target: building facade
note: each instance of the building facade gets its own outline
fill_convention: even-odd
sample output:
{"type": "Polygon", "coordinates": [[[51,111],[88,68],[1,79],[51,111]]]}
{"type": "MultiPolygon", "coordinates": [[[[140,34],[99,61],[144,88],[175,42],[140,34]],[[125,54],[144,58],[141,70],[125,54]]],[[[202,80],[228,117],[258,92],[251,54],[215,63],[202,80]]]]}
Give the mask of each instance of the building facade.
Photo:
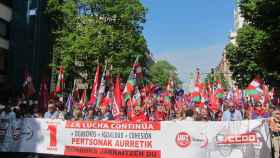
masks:
{"type": "Polygon", "coordinates": [[[47,1],[39,0],[0,0],[0,104],[7,102],[9,97],[13,97],[19,93],[22,87],[24,80],[24,75],[25,71],[31,72],[36,89],[39,89],[40,82],[43,78],[47,78],[50,76],[49,65],[50,61],[49,28],[48,30],[49,23],[47,18],[44,13],[47,1]]]}
{"type": "MultiPolygon", "coordinates": [[[[232,79],[232,72],[230,70],[230,64],[227,59],[226,56],[226,50],[224,49],[221,60],[219,64],[216,69],[217,72],[219,73],[223,73],[225,78],[228,82],[230,87],[232,87],[234,85],[234,81],[232,79]]],[[[241,14],[240,9],[237,4],[235,11],[234,9],[234,29],[233,31],[229,33],[229,42],[235,45],[236,45],[236,41],[237,33],[238,29],[239,29],[243,27],[245,23],[245,21],[241,14]]]]}
{"type": "Polygon", "coordinates": [[[13,15],[12,8],[12,1],[10,0],[0,0],[0,102],[1,102],[7,98],[7,95],[5,95],[9,88],[8,83],[7,85],[8,79],[8,71],[9,73],[8,66],[8,57],[10,53],[10,25],[12,18],[12,13],[13,15]]]}
{"type": "Polygon", "coordinates": [[[10,62],[9,67],[10,73],[9,75],[12,83],[16,90],[20,89],[24,80],[24,74],[26,71],[30,73],[33,79],[36,89],[38,89],[42,78],[49,77],[50,73],[49,69],[50,57],[51,57],[50,52],[49,23],[48,19],[44,12],[45,12],[46,5],[47,1],[43,0],[14,0],[12,5],[14,14],[13,14],[10,26],[11,31],[10,36],[10,46],[11,54],[9,60],[10,62]]]}

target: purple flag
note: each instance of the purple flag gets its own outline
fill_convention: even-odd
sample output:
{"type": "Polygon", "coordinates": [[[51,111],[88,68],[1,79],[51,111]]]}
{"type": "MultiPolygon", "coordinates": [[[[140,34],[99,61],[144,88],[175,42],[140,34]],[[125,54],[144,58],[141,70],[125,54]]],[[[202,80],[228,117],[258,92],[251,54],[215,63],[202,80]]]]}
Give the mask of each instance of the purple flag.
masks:
{"type": "Polygon", "coordinates": [[[67,111],[68,113],[72,111],[73,105],[73,99],[72,94],[69,94],[68,98],[67,99],[66,105],[67,111]]]}

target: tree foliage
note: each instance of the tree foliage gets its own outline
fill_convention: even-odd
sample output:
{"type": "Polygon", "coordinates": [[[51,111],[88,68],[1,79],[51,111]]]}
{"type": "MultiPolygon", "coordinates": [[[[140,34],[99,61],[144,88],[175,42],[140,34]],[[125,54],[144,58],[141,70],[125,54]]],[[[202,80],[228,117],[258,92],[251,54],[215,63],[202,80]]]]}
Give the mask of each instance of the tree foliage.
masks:
{"type": "Polygon", "coordinates": [[[258,62],[264,70],[268,72],[267,78],[267,82],[274,86],[280,87],[280,0],[242,0],[240,6],[242,13],[248,23],[253,26],[257,29],[266,33],[267,35],[267,39],[262,45],[262,50],[258,54],[258,62]]]}
{"type": "Polygon", "coordinates": [[[267,37],[266,33],[255,29],[254,27],[246,25],[238,31],[238,35],[236,40],[237,46],[231,43],[230,44],[226,46],[227,58],[229,60],[230,64],[230,68],[233,74],[232,75],[233,78],[239,86],[243,88],[247,86],[252,79],[257,75],[259,75],[265,77],[265,74],[266,75],[264,71],[258,63],[258,55],[262,48],[263,43],[266,41],[267,37]]]}
{"type": "Polygon", "coordinates": [[[140,0],[89,0],[82,0],[78,1],[74,0],[69,0],[65,1],[61,0],[48,0],[48,8],[46,12],[53,24],[52,36],[54,41],[53,51],[54,55],[53,66],[64,66],[66,73],[74,78],[79,77],[81,72],[88,74],[90,78],[94,75],[96,65],[99,63],[104,65],[106,61],[113,66],[113,74],[119,73],[125,77],[128,75],[132,65],[137,56],[139,56],[140,61],[143,65],[147,57],[145,52],[148,52],[146,41],[142,33],[143,28],[143,24],[145,21],[146,10],[141,3],[140,0]]]}
{"type": "Polygon", "coordinates": [[[163,60],[160,60],[156,62],[149,67],[149,77],[151,82],[152,80],[152,83],[157,84],[163,87],[165,87],[167,83],[170,78],[173,78],[177,84],[181,84],[182,83],[179,78],[177,73],[177,69],[167,61],[163,60]]]}
{"type": "Polygon", "coordinates": [[[242,28],[238,31],[237,36],[236,45],[230,44],[226,47],[227,57],[231,65],[230,68],[233,73],[233,77],[239,86],[244,87],[257,75],[262,76],[266,83],[279,88],[280,86],[280,18],[280,0],[241,0],[239,4],[241,11],[243,17],[244,17],[247,24],[242,28]]]}

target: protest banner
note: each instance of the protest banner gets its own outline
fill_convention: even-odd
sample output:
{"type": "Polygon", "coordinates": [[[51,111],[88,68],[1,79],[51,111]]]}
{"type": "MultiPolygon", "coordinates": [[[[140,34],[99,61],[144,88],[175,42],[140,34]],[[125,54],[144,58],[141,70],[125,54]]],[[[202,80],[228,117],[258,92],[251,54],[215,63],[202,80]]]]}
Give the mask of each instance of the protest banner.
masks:
{"type": "Polygon", "coordinates": [[[238,157],[247,158],[254,158],[271,157],[271,140],[266,120],[256,120],[225,122],[217,122],[171,121],[156,122],[94,121],[69,121],[41,119],[26,118],[16,120],[2,119],[0,126],[0,152],[25,152],[75,156],[114,158],[134,158],[138,157],[149,158],[191,157],[202,158],[234,158],[238,157]]]}

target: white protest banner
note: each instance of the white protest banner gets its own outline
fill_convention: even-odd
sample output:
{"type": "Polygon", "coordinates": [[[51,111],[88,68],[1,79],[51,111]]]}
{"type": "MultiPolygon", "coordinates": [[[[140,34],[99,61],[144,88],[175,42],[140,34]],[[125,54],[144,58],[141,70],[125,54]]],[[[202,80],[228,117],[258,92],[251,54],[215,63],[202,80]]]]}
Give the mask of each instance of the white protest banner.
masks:
{"type": "Polygon", "coordinates": [[[257,120],[229,122],[199,122],[189,121],[167,122],[137,122],[93,121],[68,121],[25,118],[27,119],[9,120],[2,119],[0,126],[0,151],[5,152],[26,152],[76,156],[114,158],[134,158],[138,157],[149,158],[192,157],[201,158],[258,158],[271,158],[271,142],[266,120],[257,120]]]}

